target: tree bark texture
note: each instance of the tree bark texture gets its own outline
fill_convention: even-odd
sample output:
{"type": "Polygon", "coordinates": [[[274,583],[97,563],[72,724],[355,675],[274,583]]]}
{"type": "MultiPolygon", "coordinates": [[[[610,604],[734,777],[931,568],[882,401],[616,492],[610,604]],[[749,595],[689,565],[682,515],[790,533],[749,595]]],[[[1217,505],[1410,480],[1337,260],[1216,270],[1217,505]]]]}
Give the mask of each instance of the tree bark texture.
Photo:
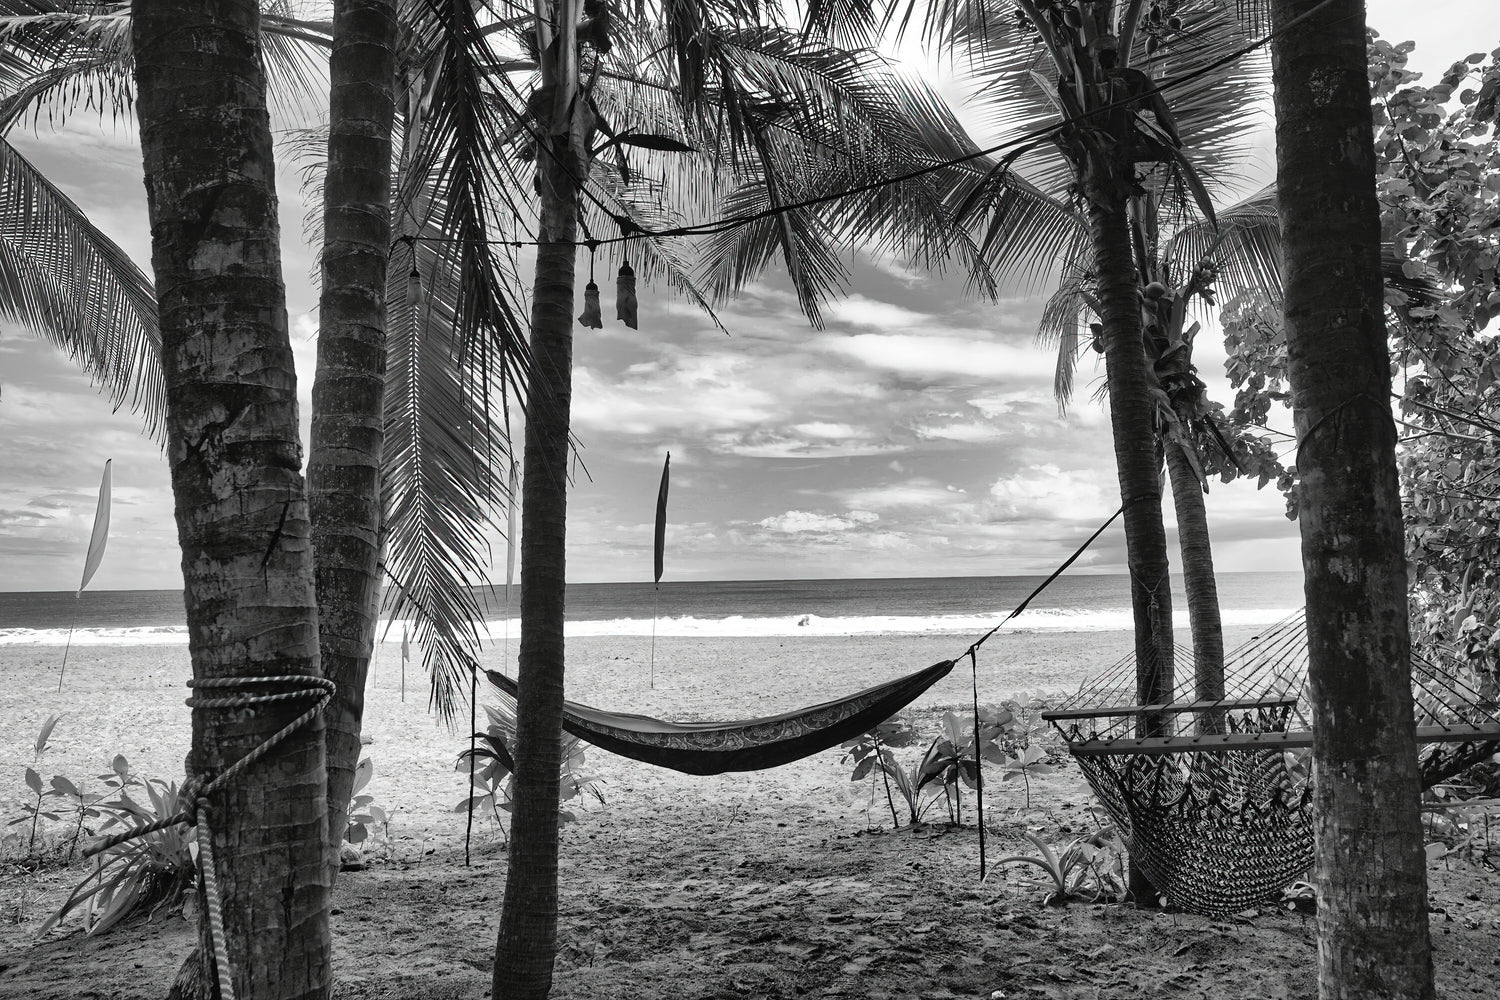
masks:
{"type": "MultiPolygon", "coordinates": [[[[180,544],[194,679],[319,674],[318,639],[309,518],[301,465],[295,382],[282,281],[272,152],[255,0],[137,0],[132,26],[138,101],[167,394],[168,454],[180,544]]],[[[327,873],[324,862],[327,816],[323,725],[320,720],[302,729],[213,797],[209,805],[231,970],[237,996],[262,1000],[327,997],[330,985],[327,873]]],[[[236,710],[195,708],[188,776],[214,775],[241,758],[309,706],[295,701],[236,710]]]]}
{"type": "Polygon", "coordinates": [[[391,240],[390,199],[397,25],[395,0],[339,0],[334,4],[328,160],[324,188],[324,246],[321,259],[320,322],[308,473],[309,502],[316,559],[321,661],[324,674],[338,686],[327,715],[329,884],[336,878],[358,757],[365,685],[379,611],[380,483],[386,355],[386,279],[391,240]]]}
{"type": "MultiPolygon", "coordinates": [[[[1142,333],[1139,299],[1129,231],[1126,188],[1115,163],[1087,162],[1083,182],[1095,262],[1097,293],[1101,303],[1110,416],[1127,547],[1135,641],[1138,704],[1161,704],[1172,700],[1174,656],[1168,553],[1162,516],[1160,466],[1157,454],[1151,379],[1142,333]]],[[[1155,903],[1156,891],[1139,867],[1131,865],[1129,887],[1138,904],[1155,903]]],[[[1168,721],[1160,715],[1141,716],[1137,731],[1144,736],[1161,735],[1168,721]]]]}
{"type": "MultiPolygon", "coordinates": [[[[1165,450],[1178,528],[1183,580],[1187,598],[1194,655],[1194,697],[1199,700],[1221,700],[1224,696],[1224,654],[1222,626],[1203,487],[1181,441],[1167,440],[1165,450]]],[[[1223,724],[1223,711],[1197,712],[1195,729],[1200,733],[1220,732],[1223,724]]]]}
{"type": "Polygon", "coordinates": [[[1410,674],[1406,573],[1384,317],[1363,5],[1359,0],[1337,0],[1283,34],[1279,29],[1318,5],[1317,0],[1277,0],[1272,9],[1279,204],[1286,280],[1284,305],[1301,481],[1300,518],[1308,620],[1317,860],[1320,997],[1421,1000],[1434,996],[1410,674]]]}
{"type": "Polygon", "coordinates": [[[576,28],[580,6],[573,0],[562,0],[555,7],[555,45],[543,34],[542,89],[532,103],[538,110],[539,149],[536,160],[541,213],[531,320],[532,369],[525,430],[520,583],[521,633],[518,664],[517,731],[509,863],[493,973],[493,1000],[543,1000],[550,993],[556,950],[558,907],[558,830],[565,665],[564,640],[566,507],[579,184],[587,177],[588,103],[576,98],[578,83],[576,28]]]}
{"type": "MultiPolygon", "coordinates": [[[[1091,237],[1095,253],[1097,292],[1101,303],[1110,416],[1126,538],[1137,657],[1137,696],[1141,705],[1171,702],[1173,687],[1174,654],[1168,550],[1162,516],[1160,465],[1157,454],[1151,376],[1142,334],[1139,298],[1128,223],[1126,187],[1111,165],[1091,165],[1085,170],[1084,183],[1091,237]]],[[[1165,722],[1159,718],[1145,718],[1141,735],[1159,735],[1165,722]]]]}

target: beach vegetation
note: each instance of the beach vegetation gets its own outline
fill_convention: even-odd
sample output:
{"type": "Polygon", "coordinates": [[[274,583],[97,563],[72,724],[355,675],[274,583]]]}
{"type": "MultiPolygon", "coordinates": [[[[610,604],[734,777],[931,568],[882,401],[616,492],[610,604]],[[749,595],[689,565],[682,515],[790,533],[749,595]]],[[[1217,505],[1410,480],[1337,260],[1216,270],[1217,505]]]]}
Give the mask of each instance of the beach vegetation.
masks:
{"type": "MultiPolygon", "coordinates": [[[[45,936],[72,913],[82,907],[87,935],[100,935],[140,913],[151,913],[181,905],[195,883],[197,858],[196,827],[179,823],[111,847],[96,857],[92,871],[77,883],[59,908],[42,925],[36,936],[45,936]]],[[[99,801],[93,808],[106,819],[97,830],[100,836],[155,823],[177,814],[185,808],[178,784],[157,779],[130,778],[127,788],[120,789],[112,799],[99,801]]]]}
{"type": "Polygon", "coordinates": [[[39,773],[33,767],[27,767],[24,776],[25,783],[33,796],[31,801],[23,803],[21,815],[11,820],[9,825],[30,824],[29,836],[27,844],[26,856],[29,860],[35,853],[39,821],[44,818],[57,823],[61,818],[58,813],[44,806],[45,801],[55,795],[56,790],[45,787],[39,773]]]}
{"type": "Polygon", "coordinates": [[[375,843],[388,853],[394,848],[390,829],[391,815],[377,803],[374,795],[365,791],[374,774],[374,766],[371,757],[363,757],[356,768],[349,807],[349,818],[343,834],[343,843],[362,849],[366,844],[375,843]]]}
{"type": "Polygon", "coordinates": [[[1019,702],[1009,701],[997,707],[981,707],[976,735],[974,722],[949,709],[942,714],[939,734],[931,739],[921,757],[904,764],[894,751],[920,742],[922,736],[910,718],[898,717],[843,743],[840,764],[853,764],[850,782],[871,781],[871,797],[878,795],[877,779],[882,785],[894,828],[903,825],[896,806],[898,796],[905,808],[908,825],[917,826],[939,798],[945,803],[949,823],[962,825],[962,789],[966,787],[978,795],[981,760],[1001,767],[1002,782],[1019,778],[1027,784],[1027,805],[1030,805],[1029,777],[1050,772],[1049,752],[1042,742],[1045,726],[1038,713],[1029,710],[1019,702]]]}
{"type": "Polygon", "coordinates": [[[1093,833],[1073,839],[1057,851],[1039,836],[1028,831],[1022,835],[1039,851],[1036,855],[1012,854],[995,861],[996,871],[1015,864],[1034,866],[1049,876],[1051,888],[1042,899],[1043,906],[1061,905],[1074,899],[1092,903],[1120,901],[1126,897],[1126,868],[1128,854],[1115,826],[1105,825],[1093,833]]]}
{"type": "MultiPolygon", "coordinates": [[[[454,807],[455,812],[475,812],[490,816],[497,831],[508,845],[509,838],[502,814],[511,814],[514,801],[514,769],[517,721],[514,712],[504,705],[485,705],[490,724],[485,731],[475,733],[473,747],[460,752],[455,769],[470,780],[470,790],[454,807]]],[[[560,825],[576,821],[576,813],[560,806],[574,800],[583,801],[591,798],[603,805],[606,801],[600,781],[585,770],[587,743],[568,735],[563,742],[559,778],[560,798],[558,820],[560,825]]]]}

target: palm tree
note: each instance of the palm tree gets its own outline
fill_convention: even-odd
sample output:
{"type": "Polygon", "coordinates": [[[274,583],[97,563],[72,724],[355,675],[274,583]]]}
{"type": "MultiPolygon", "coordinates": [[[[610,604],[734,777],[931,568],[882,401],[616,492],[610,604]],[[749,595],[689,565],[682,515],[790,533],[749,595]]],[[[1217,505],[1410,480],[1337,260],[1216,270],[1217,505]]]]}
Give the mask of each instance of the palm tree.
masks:
{"type": "MultiPolygon", "coordinates": [[[[167,448],[181,548],[194,683],[207,690],[196,698],[188,771],[194,780],[220,774],[263,745],[306,706],[229,713],[216,698],[273,694],[299,677],[318,678],[318,623],[306,492],[301,474],[295,384],[282,285],[272,150],[261,58],[259,11],[253,0],[206,5],[190,0],[142,0],[135,4],[132,32],[166,391],[167,448]]],[[[214,943],[210,920],[202,921],[204,955],[218,945],[215,978],[245,997],[324,998],[331,987],[328,887],[324,859],[327,825],[323,725],[316,713],[263,760],[240,773],[194,812],[214,851],[203,855],[206,875],[216,873],[223,940],[214,943]],[[257,919],[257,900],[278,899],[280,920],[257,919]]]]}
{"type": "MultiPolygon", "coordinates": [[[[1195,698],[1212,702],[1223,697],[1223,638],[1204,497],[1212,471],[1233,478],[1266,445],[1237,426],[1220,427],[1191,360],[1198,323],[1186,323],[1195,301],[1213,309],[1218,294],[1236,295],[1254,288],[1280,294],[1279,236],[1273,186],[1216,214],[1214,223],[1192,218],[1184,193],[1161,189],[1170,178],[1146,177],[1142,191],[1131,200],[1131,223],[1145,342],[1155,386],[1158,445],[1170,476],[1193,644],[1195,698]]],[[[1038,339],[1055,346],[1059,355],[1053,389],[1061,407],[1071,399],[1082,331],[1100,314],[1086,258],[1071,262],[1062,283],[1044,308],[1038,339]]],[[[1197,716],[1199,732],[1214,731],[1222,720],[1216,713],[1206,712],[1197,716]]],[[[1075,224],[1081,232],[1085,222],[1075,215],[1075,224]]]]}
{"type": "MultiPolygon", "coordinates": [[[[1204,180],[1229,166],[1251,122],[1250,96],[1262,73],[1252,59],[1218,63],[1246,39],[1246,30],[1227,0],[1187,0],[1149,5],[1143,0],[981,0],[975,4],[929,6],[922,32],[945,48],[960,49],[1000,132],[1030,134],[1039,125],[1062,119],[1044,137],[1009,154],[994,170],[983,196],[967,198],[960,214],[983,213],[983,249],[1002,272],[1030,274],[1086,254],[1100,322],[1099,343],[1105,358],[1112,433],[1124,519],[1135,634],[1138,705],[1160,704],[1172,700],[1174,652],[1167,547],[1161,512],[1153,377],[1144,342],[1129,208],[1143,173],[1170,172],[1212,223],[1213,211],[1204,180]],[[1077,204],[1086,226],[1079,232],[1059,205],[1077,204]],[[1186,82],[1165,93],[1157,84],[1174,76],[1186,82]]],[[[873,21],[867,6],[827,5],[821,15],[854,24],[873,21]]],[[[1142,714],[1138,728],[1142,736],[1164,732],[1165,718],[1142,714]]],[[[1134,872],[1131,886],[1137,899],[1156,898],[1150,886],[1134,872]]],[[[909,5],[889,4],[885,20],[910,19],[909,5]]]]}
{"type": "MultiPolygon", "coordinates": [[[[1160,703],[1171,699],[1173,644],[1165,531],[1162,527],[1152,370],[1145,351],[1129,207],[1143,173],[1170,172],[1212,221],[1204,180],[1229,166],[1250,123],[1247,100],[1260,72],[1244,62],[1208,69],[1245,37],[1231,4],[1206,0],[1149,6],[1141,0],[1040,3],[1029,0],[993,0],[979,5],[934,7],[923,29],[928,37],[962,51],[988,105],[992,123],[1003,132],[1025,131],[1061,116],[1064,124],[1040,142],[1008,158],[991,180],[991,198],[969,205],[985,212],[984,249],[1020,273],[1086,255],[1101,325],[1117,469],[1123,505],[1135,622],[1140,704],[1160,703]],[[1179,90],[1160,92],[1157,82],[1200,72],[1179,90]],[[1087,226],[1081,232],[1068,223],[1075,198],[1087,226]]],[[[1156,732],[1162,720],[1144,717],[1143,731],[1156,732]]]]}
{"type": "MultiPolygon", "coordinates": [[[[308,104],[317,85],[317,74],[307,72],[305,45],[334,49],[328,154],[336,180],[324,201],[327,246],[322,256],[324,290],[308,490],[315,551],[322,669],[339,687],[328,716],[330,881],[338,872],[338,855],[359,747],[359,722],[378,597],[378,456],[382,429],[383,295],[362,295],[361,284],[383,287],[389,225],[380,221],[388,205],[389,109],[382,124],[378,105],[391,99],[390,57],[371,58],[394,45],[391,0],[337,0],[333,25],[303,23],[273,12],[262,16],[263,53],[277,90],[289,104],[308,104]]],[[[118,249],[6,143],[0,140],[0,155],[19,182],[6,188],[14,202],[6,217],[20,220],[9,238],[18,251],[6,257],[18,295],[0,297],[0,307],[78,356],[120,403],[128,397],[147,417],[149,431],[157,431],[163,406],[156,308],[151,284],[118,249]],[[62,294],[39,299],[34,291],[60,287],[62,294]],[[27,210],[31,199],[43,201],[45,212],[27,210]]],[[[0,125],[7,129],[49,101],[77,101],[80,87],[118,116],[130,114],[130,5],[3,3],[7,99],[0,106],[0,125]]]]}
{"type": "Polygon", "coordinates": [[[1319,931],[1319,992],[1321,997],[1430,998],[1434,993],[1410,672],[1406,569],[1380,268],[1380,221],[1376,190],[1363,6],[1356,0],[1277,0],[1273,5],[1279,207],[1286,267],[1284,314],[1299,452],[1301,534],[1307,603],[1319,931]]]}
{"type": "Polygon", "coordinates": [[[398,30],[396,0],[335,0],[331,28],[329,121],[323,205],[323,242],[317,366],[313,390],[308,485],[315,560],[321,667],[325,677],[336,684],[338,693],[327,714],[328,818],[329,877],[336,878],[359,753],[364,691],[378,613],[381,510],[380,475],[384,441],[387,267],[390,254],[390,194],[398,30]]]}
{"type": "MultiPolygon", "coordinates": [[[[566,496],[575,265],[582,195],[627,232],[641,232],[640,208],[632,205],[632,170],[624,158],[599,171],[597,192],[590,189],[597,153],[637,135],[630,145],[698,156],[682,170],[706,193],[700,174],[726,158],[741,182],[723,202],[747,225],[729,227],[710,240],[706,270],[721,293],[733,290],[780,248],[805,310],[816,322],[818,301],[837,280],[830,243],[879,231],[926,232],[950,219],[935,188],[920,183],[886,192],[877,206],[847,206],[833,219],[788,206],[812,191],[847,191],[852,151],[858,145],[866,168],[882,168],[924,146],[913,116],[894,121],[902,110],[932,109],[931,95],[865,76],[865,56],[840,53],[745,19],[746,11],[667,5],[657,21],[610,33],[600,26],[601,12],[572,0],[559,0],[541,9],[533,30],[540,76],[521,124],[530,135],[540,204],[530,346],[532,379],[527,416],[522,514],[522,606],[515,795],[506,890],[496,948],[493,993],[498,998],[541,998],[550,991],[556,947],[559,765],[563,698],[566,496]],[[636,132],[621,116],[651,124],[653,133],[636,132]],[[623,101],[631,90],[657,96],[655,101],[623,101]],[[596,148],[596,131],[612,137],[596,148]],[[798,103],[781,96],[800,91],[798,103]]],[[[975,249],[960,238],[960,252],[975,249]]]]}

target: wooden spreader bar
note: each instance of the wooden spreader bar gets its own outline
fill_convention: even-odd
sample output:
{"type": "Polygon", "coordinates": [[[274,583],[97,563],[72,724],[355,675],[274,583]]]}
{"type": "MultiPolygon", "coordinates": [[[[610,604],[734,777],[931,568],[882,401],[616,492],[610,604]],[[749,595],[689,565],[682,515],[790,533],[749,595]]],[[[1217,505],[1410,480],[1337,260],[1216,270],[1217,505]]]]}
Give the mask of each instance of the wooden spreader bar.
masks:
{"type": "MultiPolygon", "coordinates": [[[[1259,749],[1271,747],[1282,749],[1310,748],[1312,744],[1311,730],[1281,732],[1210,734],[1186,736],[1082,740],[1070,743],[1070,751],[1077,756],[1141,755],[1154,756],[1201,751],[1259,749]]],[[[1477,725],[1421,726],[1416,728],[1416,740],[1418,744],[1461,743],[1500,741],[1500,723],[1486,723],[1477,725]]]]}
{"type": "Polygon", "coordinates": [[[1224,700],[1202,700],[1191,702],[1123,706],[1096,708],[1082,708],[1045,711],[1041,714],[1042,719],[1050,722],[1054,721],[1173,713],[1182,714],[1262,708],[1293,708],[1298,702],[1298,698],[1290,695],[1276,698],[1255,698],[1224,700]]]}

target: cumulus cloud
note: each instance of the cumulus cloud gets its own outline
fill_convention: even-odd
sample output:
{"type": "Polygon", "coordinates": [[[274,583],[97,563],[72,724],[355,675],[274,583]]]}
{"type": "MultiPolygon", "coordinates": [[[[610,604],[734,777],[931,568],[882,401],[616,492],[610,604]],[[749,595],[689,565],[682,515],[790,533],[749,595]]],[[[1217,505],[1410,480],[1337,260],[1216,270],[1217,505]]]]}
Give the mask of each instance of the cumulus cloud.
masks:
{"type": "Polygon", "coordinates": [[[1115,487],[1113,471],[1108,469],[1064,470],[1053,464],[1030,466],[997,480],[991,485],[989,493],[999,515],[1010,518],[1071,519],[1081,514],[1114,508],[1109,496],[1115,487]]]}
{"type": "Polygon", "coordinates": [[[847,336],[825,336],[822,346],[832,353],[845,355],[870,367],[910,375],[938,375],[971,379],[1018,381],[1048,384],[1052,377],[1053,363],[1042,350],[990,340],[977,333],[965,337],[961,331],[938,334],[896,333],[864,333],[847,336]]]}
{"type": "Polygon", "coordinates": [[[819,514],[795,509],[757,521],[757,526],[782,534],[843,532],[880,521],[879,514],[864,510],[852,510],[841,516],[819,514]]]}

